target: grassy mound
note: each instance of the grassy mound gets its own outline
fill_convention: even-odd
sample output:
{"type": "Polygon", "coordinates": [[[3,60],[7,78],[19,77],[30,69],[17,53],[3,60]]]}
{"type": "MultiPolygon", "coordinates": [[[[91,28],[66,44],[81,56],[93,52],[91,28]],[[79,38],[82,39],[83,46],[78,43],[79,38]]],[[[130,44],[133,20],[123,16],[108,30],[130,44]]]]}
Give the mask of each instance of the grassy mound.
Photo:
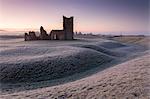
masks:
{"type": "Polygon", "coordinates": [[[109,55],[113,57],[121,57],[125,55],[125,53],[113,51],[108,49],[101,46],[96,45],[96,44],[83,45],[79,44],[81,45],[75,45],[78,47],[86,48],[98,51],[99,52],[103,53],[107,55],[109,55]]]}
{"type": "Polygon", "coordinates": [[[34,82],[47,80],[59,78],[66,76],[71,75],[75,73],[81,72],[86,70],[97,66],[101,66],[113,60],[114,60],[114,58],[105,54],[91,49],[75,47],[66,46],[63,46],[59,47],[50,47],[52,48],[44,47],[40,48],[36,47],[29,47],[31,48],[26,47],[22,47],[14,49],[11,49],[4,51],[1,52],[2,58],[0,64],[0,81],[3,82],[10,82],[14,83],[19,82],[34,82]]]}
{"type": "Polygon", "coordinates": [[[112,41],[108,41],[100,43],[99,43],[96,45],[101,46],[105,48],[111,49],[123,47],[125,47],[127,46],[123,44],[118,42],[112,41]]]}

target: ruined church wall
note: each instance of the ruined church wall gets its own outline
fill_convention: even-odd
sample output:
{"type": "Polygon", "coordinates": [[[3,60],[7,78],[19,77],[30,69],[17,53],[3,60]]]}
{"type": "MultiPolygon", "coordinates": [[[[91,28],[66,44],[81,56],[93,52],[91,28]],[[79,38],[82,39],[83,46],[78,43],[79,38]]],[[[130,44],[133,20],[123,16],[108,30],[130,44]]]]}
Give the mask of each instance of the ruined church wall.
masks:
{"type": "Polygon", "coordinates": [[[73,39],[74,35],[74,34],[73,30],[74,28],[73,25],[74,27],[73,21],[73,17],[68,18],[64,16],[63,17],[63,30],[52,30],[50,34],[48,35],[47,33],[41,25],[40,30],[40,36],[36,36],[34,31],[30,31],[29,33],[25,33],[25,38],[24,36],[25,40],[25,41],[34,40],[56,40],[54,39],[59,40],[73,40],[74,38],[73,39]]]}
{"type": "Polygon", "coordinates": [[[59,31],[55,30],[52,30],[50,34],[51,40],[65,40],[64,30],[63,32],[63,30],[59,31]]]}

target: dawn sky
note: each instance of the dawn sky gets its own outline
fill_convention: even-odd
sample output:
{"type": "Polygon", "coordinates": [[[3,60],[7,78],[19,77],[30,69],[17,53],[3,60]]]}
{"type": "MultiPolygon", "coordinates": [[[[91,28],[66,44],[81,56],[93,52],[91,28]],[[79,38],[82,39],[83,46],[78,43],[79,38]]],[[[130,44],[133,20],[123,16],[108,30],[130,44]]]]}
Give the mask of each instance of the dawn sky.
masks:
{"type": "Polygon", "coordinates": [[[150,11],[149,2],[150,0],[0,0],[0,29],[11,29],[20,30],[28,28],[31,30],[39,29],[41,25],[45,27],[48,32],[52,29],[62,29],[62,16],[64,15],[69,17],[74,15],[75,19],[75,23],[74,21],[75,27],[75,31],[88,32],[98,33],[105,32],[111,32],[115,33],[116,32],[137,33],[149,33],[148,27],[149,25],[149,17],[150,11]]]}

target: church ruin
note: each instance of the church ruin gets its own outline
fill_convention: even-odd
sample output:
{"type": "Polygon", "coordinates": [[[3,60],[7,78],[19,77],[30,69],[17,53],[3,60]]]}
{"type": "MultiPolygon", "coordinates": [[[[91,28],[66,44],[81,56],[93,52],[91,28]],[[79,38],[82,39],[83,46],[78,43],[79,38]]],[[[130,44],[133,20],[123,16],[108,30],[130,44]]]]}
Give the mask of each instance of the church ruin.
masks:
{"type": "Polygon", "coordinates": [[[63,30],[53,30],[49,33],[51,34],[47,34],[47,33],[41,25],[40,30],[40,35],[38,36],[37,37],[34,31],[29,31],[29,33],[25,33],[25,38],[24,36],[25,41],[38,40],[72,40],[74,39],[73,35],[74,37],[73,26],[73,17],[68,18],[64,16],[63,17],[63,30]]]}

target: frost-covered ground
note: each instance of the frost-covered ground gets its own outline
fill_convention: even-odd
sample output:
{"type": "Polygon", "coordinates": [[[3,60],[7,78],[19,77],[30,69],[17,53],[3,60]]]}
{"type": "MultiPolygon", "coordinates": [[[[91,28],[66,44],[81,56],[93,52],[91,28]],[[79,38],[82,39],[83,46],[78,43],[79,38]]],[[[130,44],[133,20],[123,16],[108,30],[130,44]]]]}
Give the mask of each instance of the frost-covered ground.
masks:
{"type": "Polygon", "coordinates": [[[148,59],[150,58],[150,55],[146,55],[139,58],[134,59],[129,61],[115,66],[107,69],[101,72],[99,72],[91,76],[72,82],[61,85],[50,87],[35,89],[36,90],[24,91],[20,92],[11,94],[1,95],[1,98],[10,99],[59,99],[149,99],[150,97],[150,78],[149,80],[150,72],[149,74],[150,68],[150,63],[148,59]]]}
{"type": "MultiPolygon", "coordinates": [[[[0,49],[0,68],[1,92],[2,98],[9,93],[11,93],[32,89],[36,89],[42,87],[46,87],[56,85],[63,83],[71,84],[69,82],[88,76],[101,71],[111,66],[115,65],[133,58],[143,54],[143,52],[148,49],[144,46],[134,44],[130,44],[122,43],[115,41],[98,38],[94,39],[84,39],[84,38],[72,41],[29,41],[25,42],[21,38],[17,39],[11,39],[11,41],[7,40],[1,40],[0,49]]],[[[61,88],[63,93],[67,91],[69,92],[68,86],[67,89],[60,87],[60,89],[54,91],[56,95],[49,95],[49,97],[56,96],[57,97],[61,94],[56,94],[61,88]]],[[[45,98],[45,95],[41,96],[40,93],[36,93],[37,97],[41,97],[45,98]]],[[[17,95],[17,97],[26,98],[26,97],[17,95]]],[[[28,96],[30,96],[36,98],[33,94],[28,96]]],[[[64,95],[60,97],[69,97],[64,95]]],[[[75,94],[79,90],[75,91],[75,94]]],[[[88,94],[86,92],[82,94],[88,94]]],[[[101,75],[99,75],[101,80],[101,75]]],[[[8,94],[8,99],[10,95],[8,94]]],[[[87,83],[90,81],[89,79],[87,83]]],[[[73,90],[75,86],[74,85],[73,90]]],[[[79,92],[80,94],[80,89],[79,92]]]]}

